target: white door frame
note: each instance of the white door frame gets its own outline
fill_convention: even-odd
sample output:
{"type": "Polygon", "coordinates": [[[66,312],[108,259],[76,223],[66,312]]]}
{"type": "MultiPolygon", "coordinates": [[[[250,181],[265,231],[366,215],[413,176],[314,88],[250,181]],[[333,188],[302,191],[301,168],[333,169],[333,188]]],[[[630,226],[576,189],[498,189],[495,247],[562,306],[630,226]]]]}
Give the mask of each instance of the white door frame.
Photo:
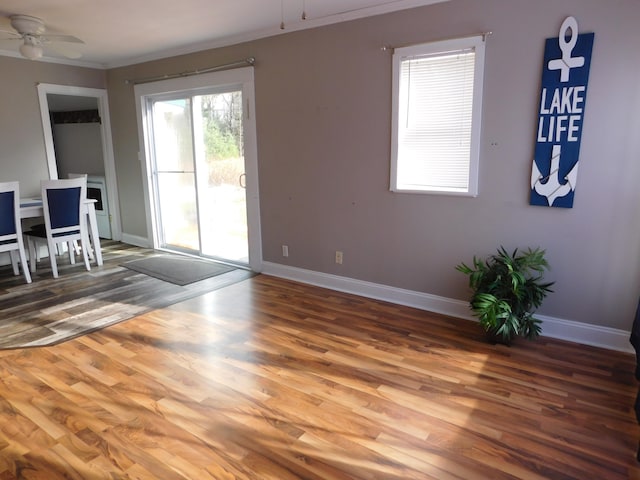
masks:
{"type": "Polygon", "coordinates": [[[151,160],[152,145],[148,142],[150,138],[147,117],[149,113],[149,97],[156,95],[182,91],[190,95],[202,90],[206,90],[216,86],[233,85],[241,85],[244,107],[244,138],[246,182],[246,199],[249,255],[249,266],[254,273],[262,271],[262,249],[260,219],[256,127],[255,119],[254,74],[253,67],[240,68],[139,84],[134,87],[138,125],[138,133],[140,144],[140,158],[144,182],[143,183],[149,244],[156,248],[160,247],[160,238],[153,198],[153,174],[151,160]]]}
{"type": "Polygon", "coordinates": [[[99,115],[101,119],[100,125],[102,140],[102,151],[105,170],[105,178],[107,186],[109,212],[111,217],[111,228],[112,238],[119,241],[122,237],[116,175],[108,101],[107,90],[90,88],[41,83],[37,85],[45,145],[45,149],[50,179],[58,179],[58,174],[47,94],[55,94],[96,98],[97,102],[99,115]]]}

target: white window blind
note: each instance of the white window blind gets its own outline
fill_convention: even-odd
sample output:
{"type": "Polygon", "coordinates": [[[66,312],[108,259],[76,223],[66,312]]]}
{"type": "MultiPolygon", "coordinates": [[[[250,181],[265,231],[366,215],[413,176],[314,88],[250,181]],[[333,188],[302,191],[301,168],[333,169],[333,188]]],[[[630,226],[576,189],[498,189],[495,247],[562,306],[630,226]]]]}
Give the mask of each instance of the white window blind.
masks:
{"type": "Polygon", "coordinates": [[[467,38],[451,42],[441,42],[399,49],[394,53],[394,118],[391,187],[393,191],[405,191],[475,195],[477,191],[478,134],[480,118],[478,104],[481,100],[481,79],[482,69],[478,69],[478,46],[467,38]]]}

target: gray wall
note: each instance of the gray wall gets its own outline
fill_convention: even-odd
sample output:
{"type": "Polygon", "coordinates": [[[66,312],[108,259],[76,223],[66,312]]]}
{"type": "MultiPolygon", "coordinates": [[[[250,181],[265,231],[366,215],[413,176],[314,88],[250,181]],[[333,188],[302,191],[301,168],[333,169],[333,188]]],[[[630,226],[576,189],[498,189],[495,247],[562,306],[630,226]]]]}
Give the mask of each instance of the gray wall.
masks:
{"type": "Polygon", "coordinates": [[[37,89],[38,83],[44,83],[95,88],[106,88],[106,73],[100,70],[0,56],[0,181],[19,180],[22,196],[39,195],[40,189],[40,180],[49,178],[45,151],[45,147],[37,89]]]}
{"type": "Polygon", "coordinates": [[[124,232],[146,237],[133,88],[122,80],[177,72],[233,61],[255,54],[258,148],[264,260],[457,299],[468,299],[466,278],[453,269],[458,262],[494,252],[500,244],[508,248],[538,246],[546,249],[552,269],[548,279],[556,281],[555,290],[539,313],[558,318],[628,330],[640,291],[640,187],[640,119],[640,63],[637,48],[640,43],[640,3],[635,0],[453,0],[446,3],[284,35],[222,49],[112,70],[107,72],[112,118],[124,232]],[[479,33],[493,30],[487,44],[479,197],[473,198],[389,193],[389,168],[391,89],[391,58],[381,45],[401,45],[479,33]],[[596,32],[574,209],[553,209],[528,206],[529,183],[536,130],[544,39],[558,36],[559,26],[568,14],[577,17],[581,32],[596,32]],[[344,251],[344,265],[334,264],[334,250],[344,251]],[[281,257],[281,244],[288,244],[290,257],[281,257]]]}

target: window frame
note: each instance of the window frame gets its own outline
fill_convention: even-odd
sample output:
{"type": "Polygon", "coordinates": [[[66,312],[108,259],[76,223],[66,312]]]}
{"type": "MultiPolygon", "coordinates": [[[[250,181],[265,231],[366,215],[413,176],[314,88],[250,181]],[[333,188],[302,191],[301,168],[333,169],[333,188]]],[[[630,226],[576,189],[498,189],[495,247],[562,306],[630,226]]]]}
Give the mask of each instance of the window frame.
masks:
{"type": "Polygon", "coordinates": [[[483,87],[485,56],[485,39],[483,35],[473,36],[426,43],[394,49],[392,61],[392,122],[390,191],[400,193],[408,193],[465,196],[475,198],[478,194],[478,186],[483,87]],[[402,61],[408,57],[426,55],[433,56],[449,54],[454,51],[462,51],[471,49],[475,52],[474,65],[474,79],[472,99],[470,147],[468,184],[466,191],[452,190],[445,187],[437,188],[425,185],[423,189],[405,188],[398,184],[398,164],[402,161],[398,157],[399,137],[400,74],[402,61]]]}

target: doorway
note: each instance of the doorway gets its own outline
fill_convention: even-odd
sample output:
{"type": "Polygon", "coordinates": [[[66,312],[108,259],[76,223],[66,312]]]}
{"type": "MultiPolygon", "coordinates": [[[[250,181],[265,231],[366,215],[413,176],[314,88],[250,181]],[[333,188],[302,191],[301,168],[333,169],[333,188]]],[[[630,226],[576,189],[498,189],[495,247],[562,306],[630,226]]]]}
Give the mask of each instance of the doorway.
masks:
{"type": "Polygon", "coordinates": [[[246,212],[246,198],[243,181],[245,175],[244,164],[242,103],[242,90],[237,88],[224,88],[193,95],[150,96],[152,156],[150,160],[153,174],[160,247],[213,258],[242,265],[248,265],[248,242],[246,212]]]}
{"type": "Polygon", "coordinates": [[[257,185],[257,160],[255,144],[255,122],[253,116],[253,68],[240,69],[138,85],[135,89],[144,145],[148,211],[154,247],[213,259],[259,271],[261,267],[261,256],[257,185]]]}

